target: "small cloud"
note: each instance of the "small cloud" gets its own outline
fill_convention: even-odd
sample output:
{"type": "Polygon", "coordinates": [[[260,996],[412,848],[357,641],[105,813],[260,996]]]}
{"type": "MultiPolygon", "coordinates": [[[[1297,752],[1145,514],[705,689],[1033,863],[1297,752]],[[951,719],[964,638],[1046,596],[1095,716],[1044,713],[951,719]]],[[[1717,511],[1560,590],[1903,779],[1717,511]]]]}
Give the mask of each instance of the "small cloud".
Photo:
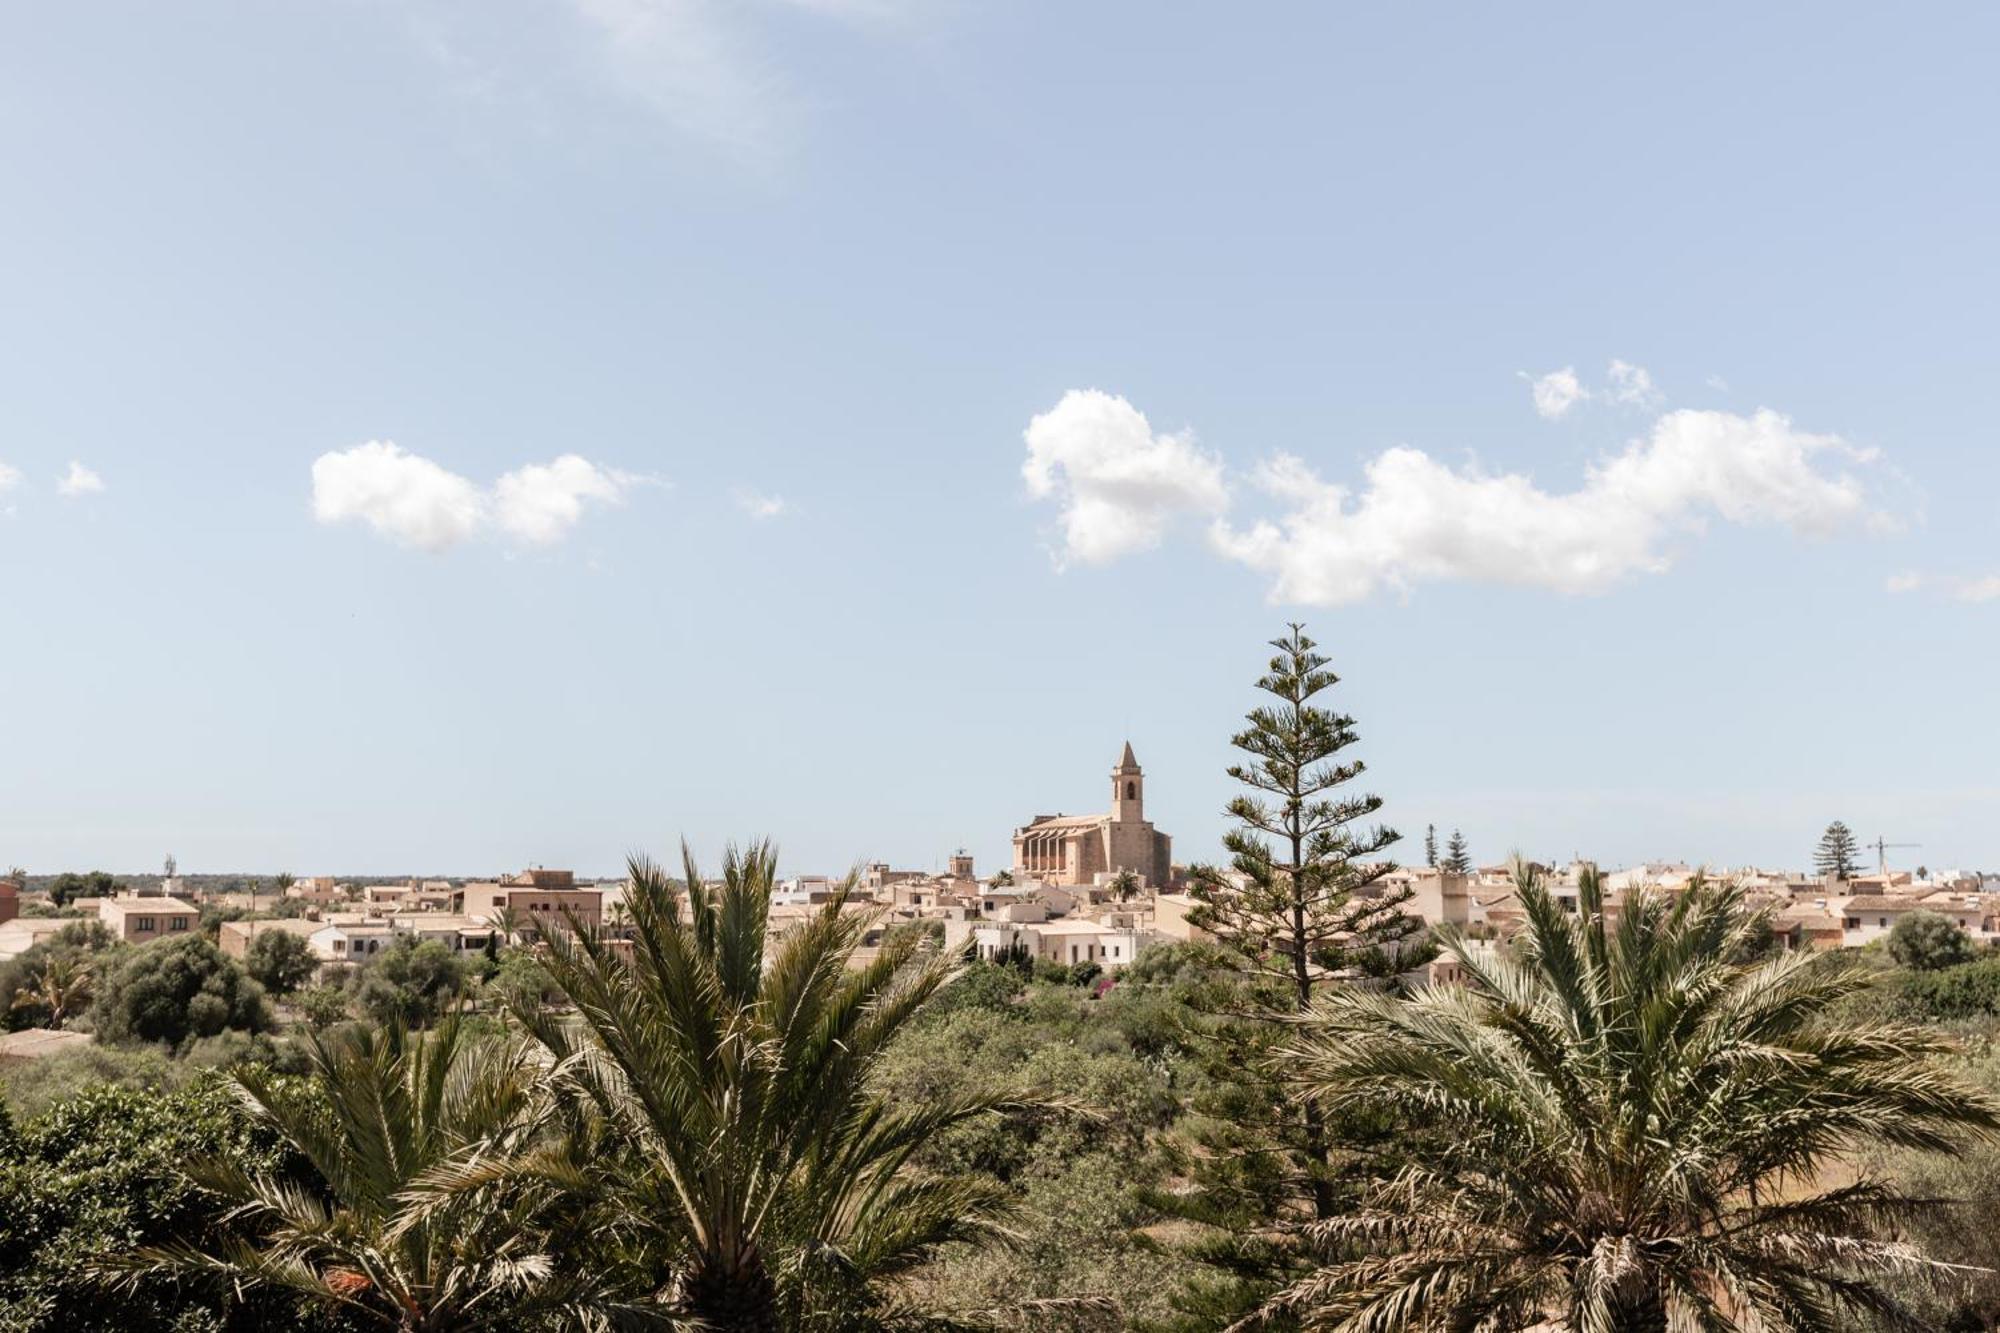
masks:
{"type": "Polygon", "coordinates": [[[1664,397],[1656,387],[1648,371],[1641,367],[1615,359],[1610,363],[1608,374],[1610,386],[1604,395],[1608,401],[1632,406],[1651,407],[1663,401],[1664,397]]]}
{"type": "Polygon", "coordinates": [[[2000,575],[1991,575],[1980,578],[1961,581],[1952,594],[1958,600],[1968,602],[1982,602],[2000,599],[2000,575]]]}
{"type": "Polygon", "coordinates": [[[24,478],[21,470],[0,461],[0,495],[18,487],[24,478]]]}
{"type": "Polygon", "coordinates": [[[581,519],[588,503],[620,503],[628,489],[652,479],[602,467],[574,454],[563,455],[549,463],[527,465],[504,474],[488,489],[390,441],[374,441],[321,455],[312,465],[314,518],[324,525],[357,521],[396,544],[434,552],[445,550],[492,529],[523,543],[547,547],[563,540],[581,519]]]}
{"type": "Polygon", "coordinates": [[[769,520],[790,512],[790,505],[782,496],[739,489],[735,497],[738,507],[751,518],[758,520],[769,520]]]}
{"type": "Polygon", "coordinates": [[[1183,514],[1219,514],[1228,504],[1221,461],[1196,448],[1191,433],[1155,434],[1145,416],[1123,398],[1093,389],[1068,391],[1054,408],[1033,418],[1024,434],[1028,455],[1022,470],[1031,496],[1059,502],[1062,542],[1056,558],[1059,567],[1072,561],[1099,563],[1158,544],[1171,520],[1183,514]]]}
{"type": "Polygon", "coordinates": [[[1651,409],[1662,404],[1665,398],[1645,368],[1613,358],[1608,367],[1606,387],[1594,391],[1583,384],[1571,366],[1536,377],[1520,371],[1520,377],[1530,383],[1536,413],[1549,420],[1562,419],[1577,403],[1595,400],[1625,406],[1651,409]]]}
{"type": "Polygon", "coordinates": [[[101,476],[78,461],[72,460],[66,473],[57,483],[57,493],[67,498],[75,498],[104,491],[105,484],[101,476]]]}
{"type": "Polygon", "coordinates": [[[626,490],[637,479],[614,470],[603,469],[579,456],[570,453],[544,465],[529,465],[503,475],[493,489],[493,514],[500,528],[510,535],[534,545],[551,545],[563,539],[582,517],[585,501],[620,504],[626,490]]]}
{"type": "Polygon", "coordinates": [[[476,484],[426,458],[408,453],[391,441],[370,441],[343,451],[329,451],[312,464],[314,518],[323,524],[357,521],[397,544],[432,551],[448,549],[472,536],[484,521],[484,500],[476,484]]]}
{"type": "Polygon", "coordinates": [[[1704,382],[1709,388],[1718,392],[1730,392],[1730,386],[1727,380],[1719,374],[1711,374],[1705,378],[1704,382]]]}
{"type": "Polygon", "coordinates": [[[1535,411],[1545,419],[1556,420],[1567,414],[1575,404],[1590,396],[1581,384],[1572,366],[1535,377],[1520,371],[1521,378],[1529,380],[1535,411]]]}
{"type": "Polygon", "coordinates": [[[1890,577],[1884,585],[1890,593],[1904,593],[1926,588],[1935,590],[1939,595],[1951,600],[1967,603],[1980,603],[2000,599],[2000,574],[1981,576],[1938,576],[1910,573],[1890,577]]]}

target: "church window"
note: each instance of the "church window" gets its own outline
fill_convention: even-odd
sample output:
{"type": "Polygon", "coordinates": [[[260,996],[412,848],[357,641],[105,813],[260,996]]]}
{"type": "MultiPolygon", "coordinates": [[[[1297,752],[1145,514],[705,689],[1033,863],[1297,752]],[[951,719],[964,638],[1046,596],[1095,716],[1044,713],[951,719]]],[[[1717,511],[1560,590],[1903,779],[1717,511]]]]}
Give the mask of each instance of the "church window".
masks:
{"type": "Polygon", "coordinates": [[[1131,800],[1136,798],[1136,783],[1128,780],[1125,786],[1125,799],[1131,800]]]}

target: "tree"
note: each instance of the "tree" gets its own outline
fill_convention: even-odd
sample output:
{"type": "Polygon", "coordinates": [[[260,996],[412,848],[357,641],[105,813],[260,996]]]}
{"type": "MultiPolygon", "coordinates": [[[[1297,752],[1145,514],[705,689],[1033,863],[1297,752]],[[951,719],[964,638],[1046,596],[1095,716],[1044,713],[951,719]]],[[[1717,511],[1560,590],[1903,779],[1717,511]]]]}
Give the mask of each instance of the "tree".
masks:
{"type": "Polygon", "coordinates": [[[256,1123],[311,1166],[318,1187],[306,1190],[277,1172],[249,1170],[225,1156],[197,1160],[188,1173],[230,1206],[228,1231],[201,1241],[154,1244],[121,1264],[130,1289],[150,1276],[166,1276],[248,1291],[286,1293],[367,1327],[410,1333],[519,1328],[546,1314],[563,1327],[592,1327],[633,1303],[615,1297],[591,1265],[564,1262],[552,1251],[571,1231],[588,1202],[523,1179],[440,1195],[426,1188],[436,1172],[473,1164],[477,1154],[529,1152],[551,1132],[539,1068],[522,1043],[473,1039],[452,1016],[428,1034],[351,1029],[338,1039],[310,1038],[311,1079],[282,1079],[254,1066],[236,1073],[256,1123]]]}
{"type": "Polygon", "coordinates": [[[1335,1147],[1318,1106],[1289,1102],[1280,1083],[1258,1059],[1321,991],[1362,971],[1391,970],[1423,925],[1403,910],[1412,894],[1379,884],[1396,867],[1381,854],[1398,839],[1394,829],[1367,823],[1383,804],[1377,796],[1339,794],[1366,771],[1361,761],[1341,756],[1357,741],[1353,720],[1311,702],[1339,680],[1297,624],[1271,645],[1277,652],[1257,686],[1277,702],[1256,707],[1232,744],[1250,758],[1227,771],[1250,791],[1231,800],[1227,812],[1242,824],[1224,835],[1234,874],[1203,866],[1193,871],[1191,922],[1215,935],[1242,970],[1240,985],[1220,994],[1200,1033],[1213,1091],[1197,1108],[1210,1126],[1185,1166],[1193,1186],[1158,1204],[1213,1230],[1193,1256],[1241,1279],[1222,1299],[1220,1314],[1240,1312],[1241,1302],[1278,1281],[1296,1264],[1297,1221],[1335,1215],[1355,1159],[1335,1147]]]}
{"type": "Polygon", "coordinates": [[[1003,887],[1012,886],[1016,881],[1010,870],[1002,870],[997,872],[991,877],[989,884],[993,887],[1003,887]]]}
{"type": "Polygon", "coordinates": [[[1949,918],[1932,911],[1916,911],[1903,915],[1889,933],[1888,950],[1897,964],[1915,971],[1936,971],[1972,961],[1977,951],[1971,936],[1949,918]]]}
{"type": "Polygon", "coordinates": [[[355,1000],[359,1007],[381,1026],[399,1023],[413,1027],[425,1027],[437,1021],[451,1001],[463,992],[466,966],[438,940],[420,941],[409,935],[399,935],[356,976],[355,1000]]]}
{"type": "Polygon", "coordinates": [[[1814,858],[1815,872],[1829,880],[1852,880],[1858,869],[1858,848],[1855,838],[1844,822],[1837,820],[1828,825],[1815,851],[1814,858]]]}
{"type": "Polygon", "coordinates": [[[50,951],[27,968],[23,984],[15,988],[10,1008],[15,1011],[25,1011],[33,1016],[34,1025],[61,1029],[65,1020],[81,1012],[90,1002],[94,980],[94,968],[89,959],[73,951],[50,951]]]}
{"type": "Polygon", "coordinates": [[[34,1027],[59,1028],[88,1009],[115,940],[99,921],[74,921],[10,960],[0,961],[0,1030],[34,1027]]]}
{"type": "Polygon", "coordinates": [[[317,973],[319,960],[304,937],[288,931],[273,928],[259,931],[252,940],[244,960],[245,971],[271,994],[279,996],[289,995],[310,981],[317,973]]]}
{"type": "MultiPolygon", "coordinates": [[[[12,1333],[192,1333],[226,1326],[214,1297],[163,1283],[121,1292],[107,1291],[93,1270],[100,1262],[133,1247],[207,1235],[220,1213],[214,1200],[185,1176],[183,1167],[190,1158],[219,1154],[254,1170],[276,1165],[271,1146],[253,1131],[228,1080],[209,1072],[173,1092],[96,1083],[9,1132],[0,1127],[0,1327],[12,1333]]],[[[231,1328],[286,1327],[307,1331],[287,1310],[254,1302],[233,1304],[231,1328]]]]}
{"type": "Polygon", "coordinates": [[[1447,843],[1447,853],[1442,862],[1442,869],[1447,873],[1457,876],[1466,876],[1471,874],[1473,867],[1466,841],[1459,830],[1454,829],[1447,843]]]}
{"type": "Polygon", "coordinates": [[[1212,867],[1196,868],[1192,895],[1199,901],[1189,919],[1227,942],[1255,973],[1285,982],[1293,1011],[1308,1008],[1315,990],[1367,949],[1403,940],[1421,926],[1401,912],[1410,892],[1365,892],[1396,867],[1388,860],[1372,860],[1399,838],[1391,827],[1362,825],[1383,805],[1379,796],[1331,796],[1366,771],[1361,761],[1332,762],[1358,739],[1352,718],[1314,706],[1310,701],[1339,680],[1296,623],[1287,636],[1271,642],[1277,653],[1257,686],[1279,702],[1251,710],[1248,728],[1234,736],[1231,744],[1253,758],[1228,768],[1228,776],[1252,790],[1231,800],[1226,811],[1244,826],[1224,834],[1236,881],[1212,867]]]}
{"type": "Polygon", "coordinates": [[[59,873],[51,883],[49,893],[51,902],[59,908],[67,907],[79,897],[113,897],[117,890],[116,879],[107,872],[97,870],[85,875],[69,872],[59,873]]]}
{"type": "Polygon", "coordinates": [[[546,1048],[577,1125],[559,1164],[531,1157],[513,1161],[511,1170],[582,1183],[606,1202],[643,1287],[671,1292],[673,1311],[717,1333],[859,1327],[866,1316],[894,1312],[893,1282],[948,1242],[986,1237],[1000,1203],[993,1182],[918,1174],[911,1155],[946,1131],[1006,1105],[998,1094],[947,1096],[916,1104],[892,1103],[870,1084],[887,1045],[957,972],[957,963],[914,932],[886,938],[873,959],[854,959],[874,914],[849,910],[852,878],[806,921],[767,941],[767,915],[777,870],[769,847],[727,854],[720,885],[708,885],[684,851],[685,879],[678,885],[648,860],[633,859],[628,894],[633,936],[629,951],[586,931],[549,931],[543,966],[575,1011],[574,1020],[528,1004],[515,1014],[546,1048]]]}
{"type": "Polygon", "coordinates": [[[1468,982],[1403,999],[1355,990],[1329,994],[1281,1055],[1328,1118],[1391,1116],[1403,1125],[1401,1171],[1372,1184],[1357,1209],[1315,1226],[1327,1262],[1269,1303],[1266,1314],[1359,1333],[1416,1328],[1522,1328],[1542,1322],[1609,1333],[1664,1333],[1665,1329],[1833,1331],[1849,1316],[1894,1314],[1884,1278],[1938,1270],[1905,1244],[1870,1238],[1869,1227],[1909,1202],[1880,1180],[1839,1169],[1872,1144],[1944,1151],[1966,1131],[2000,1131],[2000,1100],[1961,1084],[1933,1059],[1947,1044],[1936,1031],[1830,1015],[1831,1005],[1867,986],[1865,972],[1844,956],[1786,953],[1762,962],[1743,961],[1769,926],[1735,889],[1695,881],[1678,897],[1635,891],[1608,926],[1599,875],[1583,875],[1578,913],[1566,913],[1535,875],[1524,871],[1516,883],[1527,921],[1509,954],[1494,960],[1443,932],[1468,982]]]}
{"type": "Polygon", "coordinates": [[[1109,887],[1120,903],[1126,902],[1140,891],[1140,877],[1130,870],[1120,870],[1112,880],[1109,887]]]}
{"type": "Polygon", "coordinates": [[[1439,863],[1436,833],[1436,827],[1434,823],[1427,825],[1424,844],[1425,857],[1427,867],[1437,868],[1439,863]]]}
{"type": "Polygon", "coordinates": [[[177,1046],[192,1036],[210,1037],[226,1029],[263,1032],[272,1026],[270,1006],[262,987],[204,937],[189,933],[134,948],[104,980],[94,1011],[99,1036],[106,1041],[162,1042],[177,1046]]]}
{"type": "Polygon", "coordinates": [[[314,1032],[322,1031],[347,1018],[349,1013],[349,997],[342,987],[331,985],[316,985],[299,990],[290,1001],[314,1032]]]}

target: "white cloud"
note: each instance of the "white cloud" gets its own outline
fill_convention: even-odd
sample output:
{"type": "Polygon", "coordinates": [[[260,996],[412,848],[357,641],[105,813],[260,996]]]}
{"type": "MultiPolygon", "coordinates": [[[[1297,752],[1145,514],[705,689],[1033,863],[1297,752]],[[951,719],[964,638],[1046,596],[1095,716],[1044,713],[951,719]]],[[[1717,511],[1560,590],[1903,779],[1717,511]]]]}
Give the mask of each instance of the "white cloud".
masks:
{"type": "Polygon", "coordinates": [[[634,479],[625,474],[601,468],[577,455],[566,454],[545,465],[528,465],[503,475],[494,485],[492,511],[501,531],[535,545],[549,545],[562,540],[581,518],[586,500],[618,504],[634,479]]]}
{"type": "Polygon", "coordinates": [[[1703,382],[1711,389],[1725,393],[1730,391],[1730,384],[1724,377],[1718,374],[1709,374],[1703,382]]]}
{"type": "Polygon", "coordinates": [[[1594,390],[1586,386],[1570,366],[1536,377],[1520,371],[1520,377],[1529,381],[1535,410],[1546,420],[1562,419],[1577,403],[1595,400],[1628,407],[1655,408],[1665,400],[1646,368],[1613,358],[1607,370],[1605,387],[1594,390]]]}
{"type": "Polygon", "coordinates": [[[782,516],[790,511],[790,506],[783,496],[744,490],[736,492],[735,499],[740,509],[754,519],[766,520],[782,516]]]}
{"type": "Polygon", "coordinates": [[[1093,389],[1068,391],[1054,408],[1033,418],[1024,434],[1029,454],[1022,470],[1031,496],[1059,502],[1062,537],[1057,563],[1098,563],[1156,545],[1173,519],[1184,514],[1219,514],[1228,503],[1221,461],[1197,449],[1190,433],[1155,434],[1144,415],[1122,398],[1093,389]]]}
{"type": "Polygon", "coordinates": [[[106,488],[103,479],[95,472],[78,461],[72,460],[66,473],[57,483],[57,492],[68,499],[101,492],[106,488]]]}
{"type": "Polygon", "coordinates": [[[317,458],[312,467],[314,517],[324,525],[356,520],[398,544],[434,551],[444,550],[472,536],[485,521],[485,499],[476,484],[426,458],[408,453],[391,441],[370,441],[343,451],[330,451],[317,458]]]}
{"type": "Polygon", "coordinates": [[[345,450],[325,452],[312,465],[314,517],[323,524],[358,522],[397,544],[430,551],[442,551],[491,529],[532,545],[548,545],[560,541],[579,521],[588,502],[617,503],[641,478],[599,466],[571,453],[549,463],[529,465],[504,474],[489,491],[465,477],[387,441],[371,441],[345,450]]]}
{"type": "Polygon", "coordinates": [[[1546,419],[1554,420],[1562,417],[1578,402],[1589,396],[1576,375],[1573,367],[1566,367],[1537,377],[1531,377],[1521,371],[1522,378],[1530,380],[1532,396],[1536,412],[1546,419]]]}
{"type": "Polygon", "coordinates": [[[0,461],[0,493],[4,493],[17,487],[23,481],[23,474],[19,469],[0,461]]]}
{"type": "Polygon", "coordinates": [[[1892,593],[1906,593],[1928,588],[1934,589],[1947,598],[1963,602],[1978,603],[2000,599],[2000,574],[1972,577],[1935,576],[1917,573],[1894,575],[1885,581],[1885,589],[1892,593]]]}
{"type": "Polygon", "coordinates": [[[1648,371],[1643,368],[1614,358],[1608,369],[1609,386],[1604,395],[1611,402],[1642,407],[1651,407],[1664,400],[1664,395],[1656,388],[1648,371]]]}
{"type": "Polygon", "coordinates": [[[1850,475],[1816,466],[1824,458],[1868,459],[1835,437],[1800,432],[1781,414],[1763,410],[1751,416],[1683,409],[1658,418],[1649,437],[1590,467],[1580,489],[1551,494],[1526,476],[1452,468],[1411,447],[1390,448],[1368,463],[1360,493],[1323,480],[1297,458],[1280,455],[1257,469],[1256,482],[1287,511],[1240,530],[1218,520],[1210,534],[1218,552],[1272,577],[1273,600],[1314,605],[1336,605],[1429,582],[1452,580],[1542,587],[1568,593],[1596,593],[1636,573],[1662,571],[1670,565],[1669,537],[1696,530],[1710,514],[1737,524],[1777,523],[1802,533],[1827,534],[1852,526],[1876,526],[1861,487],[1850,475]]]}

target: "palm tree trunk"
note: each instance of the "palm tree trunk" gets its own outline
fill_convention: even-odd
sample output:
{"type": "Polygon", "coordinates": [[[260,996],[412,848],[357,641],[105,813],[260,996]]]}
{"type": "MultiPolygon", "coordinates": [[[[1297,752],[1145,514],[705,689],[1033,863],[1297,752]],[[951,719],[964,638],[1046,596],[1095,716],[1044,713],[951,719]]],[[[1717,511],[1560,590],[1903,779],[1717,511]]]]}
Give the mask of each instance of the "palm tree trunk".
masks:
{"type": "Polygon", "coordinates": [[[714,1254],[701,1256],[687,1277],[681,1295],[687,1314],[713,1333],[780,1333],[776,1286],[766,1268],[760,1251],[753,1244],[732,1259],[714,1254]]]}

